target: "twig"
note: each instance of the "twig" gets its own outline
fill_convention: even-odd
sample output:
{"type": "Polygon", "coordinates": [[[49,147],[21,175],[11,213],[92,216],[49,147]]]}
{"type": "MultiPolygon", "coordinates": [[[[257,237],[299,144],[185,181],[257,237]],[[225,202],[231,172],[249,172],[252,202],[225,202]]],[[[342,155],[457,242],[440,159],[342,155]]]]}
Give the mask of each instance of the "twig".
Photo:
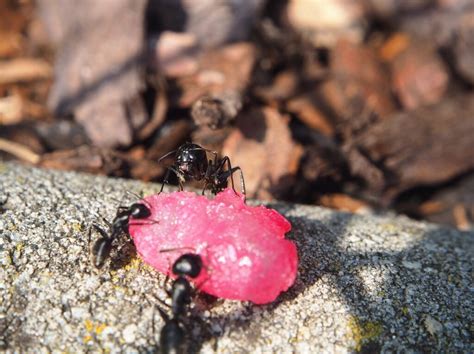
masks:
{"type": "Polygon", "coordinates": [[[0,138],[0,151],[4,151],[8,153],[13,155],[21,160],[34,164],[36,164],[40,161],[41,157],[30,149],[23,145],[4,139],[0,138]]]}

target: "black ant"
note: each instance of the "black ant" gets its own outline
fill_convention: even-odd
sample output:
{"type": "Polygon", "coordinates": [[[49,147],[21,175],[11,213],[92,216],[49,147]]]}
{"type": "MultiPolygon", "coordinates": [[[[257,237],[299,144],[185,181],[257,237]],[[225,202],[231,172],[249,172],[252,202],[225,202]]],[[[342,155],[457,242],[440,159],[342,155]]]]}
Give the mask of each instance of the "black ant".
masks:
{"type": "Polygon", "coordinates": [[[187,311],[187,307],[190,303],[193,290],[189,282],[188,277],[194,279],[199,276],[203,267],[202,259],[198,254],[187,253],[180,256],[174,263],[171,271],[177,278],[173,281],[171,289],[169,293],[172,301],[172,311],[174,316],[181,316],[187,311]]]}
{"type": "MultiPolygon", "coordinates": [[[[99,269],[102,267],[109,256],[112,249],[112,244],[114,240],[124,233],[128,233],[128,230],[130,219],[135,220],[145,219],[152,215],[149,206],[139,203],[134,203],[129,207],[119,206],[114,220],[110,223],[103,219],[108,225],[110,232],[109,234],[99,226],[95,224],[92,225],[101,236],[94,243],[91,249],[92,262],[95,267],[99,269]]],[[[89,229],[89,236],[91,232],[89,229]]]]}
{"type": "Polygon", "coordinates": [[[175,155],[175,160],[173,165],[169,167],[165,175],[161,188],[160,193],[163,191],[164,185],[168,183],[170,171],[174,172],[178,178],[180,190],[183,190],[183,185],[186,180],[204,181],[204,186],[202,195],[209,186],[212,193],[216,194],[227,187],[227,182],[230,176],[233,191],[237,194],[234,184],[233,175],[236,171],[240,171],[241,191],[244,196],[246,195],[244,178],[240,166],[232,167],[228,156],[219,159],[216,151],[209,150],[193,143],[185,143],[176,150],[170,152],[161,157],[158,162],[160,162],[167,157],[174,153],[175,155]],[[208,159],[207,153],[214,155],[213,159],[208,159]]]}
{"type": "Polygon", "coordinates": [[[186,353],[185,337],[185,329],[181,319],[176,317],[170,318],[161,308],[157,307],[158,310],[165,324],[160,332],[160,352],[165,354],[176,353],[174,354],[186,353]]]}
{"type": "MultiPolygon", "coordinates": [[[[173,264],[171,271],[177,277],[173,282],[171,291],[167,291],[172,301],[171,308],[173,316],[171,318],[159,307],[157,307],[161,316],[165,323],[160,333],[160,345],[162,353],[179,353],[184,352],[185,332],[183,320],[188,310],[188,306],[191,302],[191,298],[193,293],[193,289],[189,282],[188,277],[194,279],[198,277],[203,267],[202,258],[198,254],[187,253],[180,256],[173,264]]],[[[165,285],[168,280],[168,276],[165,283],[165,285]]],[[[162,304],[162,301],[158,299],[162,304]]]]}

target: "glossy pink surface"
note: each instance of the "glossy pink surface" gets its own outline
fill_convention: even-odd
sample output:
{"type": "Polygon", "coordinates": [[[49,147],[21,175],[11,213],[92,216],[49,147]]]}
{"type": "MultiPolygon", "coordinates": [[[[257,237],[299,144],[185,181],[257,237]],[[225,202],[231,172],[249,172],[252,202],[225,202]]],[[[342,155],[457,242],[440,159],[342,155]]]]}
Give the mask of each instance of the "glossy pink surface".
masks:
{"type": "Polygon", "coordinates": [[[286,232],[291,229],[291,225],[284,217],[274,210],[262,206],[254,207],[245,205],[241,196],[237,196],[231,189],[226,189],[211,200],[206,197],[189,192],[164,193],[147,197],[143,201],[153,210],[149,221],[130,221],[129,231],[134,241],[138,252],[145,262],[164,273],[168,273],[175,259],[184,253],[196,253],[201,255],[205,268],[195,282],[200,286],[200,290],[221,298],[235,299],[262,304],[274,301],[281,292],[287,290],[295,281],[298,262],[296,247],[294,243],[284,238],[286,232]],[[175,251],[159,252],[168,249],[175,251]]]}

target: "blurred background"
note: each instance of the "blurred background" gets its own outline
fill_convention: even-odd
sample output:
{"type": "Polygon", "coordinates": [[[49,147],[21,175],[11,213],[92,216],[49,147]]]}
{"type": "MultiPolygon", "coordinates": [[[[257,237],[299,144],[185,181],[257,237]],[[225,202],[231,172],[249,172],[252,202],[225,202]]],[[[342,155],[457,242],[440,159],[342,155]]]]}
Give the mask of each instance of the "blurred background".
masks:
{"type": "Polygon", "coordinates": [[[474,228],[474,0],[196,0],[56,0],[0,0],[0,158],[48,168],[71,170],[151,181],[161,181],[168,165],[157,163],[158,158],[189,140],[230,157],[233,165],[242,167],[249,197],[319,205],[359,213],[395,212],[464,229],[474,228]]]}

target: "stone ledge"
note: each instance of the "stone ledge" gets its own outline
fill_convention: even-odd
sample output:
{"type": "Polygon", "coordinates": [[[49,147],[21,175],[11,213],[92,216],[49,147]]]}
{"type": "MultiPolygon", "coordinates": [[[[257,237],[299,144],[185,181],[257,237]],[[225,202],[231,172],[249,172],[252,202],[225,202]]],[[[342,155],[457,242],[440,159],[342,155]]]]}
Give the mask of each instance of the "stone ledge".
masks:
{"type": "MultiPolygon", "coordinates": [[[[297,243],[300,257],[299,275],[296,285],[271,305],[259,306],[233,301],[218,301],[211,304],[200,298],[188,324],[189,342],[194,351],[227,353],[232,352],[307,352],[398,351],[473,352],[474,311],[472,270],[474,249],[474,234],[391,216],[364,216],[340,213],[317,207],[275,203],[270,205],[283,213],[293,224],[289,237],[297,243]]],[[[125,191],[148,194],[158,191],[159,185],[66,172],[35,169],[9,163],[0,165],[0,201],[7,192],[9,199],[0,218],[0,348],[11,352],[32,351],[83,352],[87,351],[150,352],[157,348],[162,321],[155,309],[152,295],[167,298],[162,289],[163,277],[145,265],[134,255],[133,246],[125,243],[111,266],[99,272],[90,267],[88,228],[102,216],[110,220],[125,191]]]]}

